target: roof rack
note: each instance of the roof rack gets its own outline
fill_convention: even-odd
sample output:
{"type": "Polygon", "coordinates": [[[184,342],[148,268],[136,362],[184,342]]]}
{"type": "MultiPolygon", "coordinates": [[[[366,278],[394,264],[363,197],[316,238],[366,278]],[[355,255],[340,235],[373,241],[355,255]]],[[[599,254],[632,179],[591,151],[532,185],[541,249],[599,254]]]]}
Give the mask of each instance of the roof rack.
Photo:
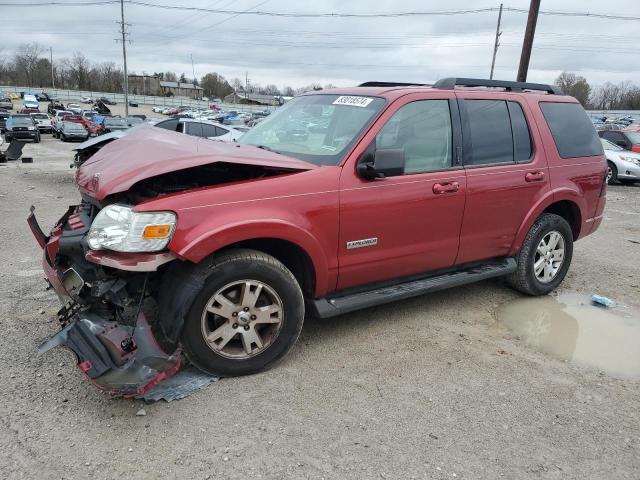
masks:
{"type": "Polygon", "coordinates": [[[563,95],[563,92],[557,87],[553,85],[533,83],[483,79],[461,78],[451,77],[442,79],[433,84],[433,88],[444,89],[453,89],[457,86],[476,87],[498,87],[503,88],[507,91],[515,91],[534,90],[546,92],[550,94],[563,95]]]}
{"type": "Polygon", "coordinates": [[[358,85],[358,87],[386,87],[407,86],[432,86],[429,84],[412,83],[394,82],[369,81],[358,85]]]}

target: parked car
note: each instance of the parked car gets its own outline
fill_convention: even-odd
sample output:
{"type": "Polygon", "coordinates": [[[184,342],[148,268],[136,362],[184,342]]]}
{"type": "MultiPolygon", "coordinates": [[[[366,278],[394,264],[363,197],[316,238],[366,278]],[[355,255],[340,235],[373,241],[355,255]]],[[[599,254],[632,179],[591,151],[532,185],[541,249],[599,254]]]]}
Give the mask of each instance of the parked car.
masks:
{"type": "Polygon", "coordinates": [[[165,120],[156,124],[155,127],[161,128],[187,134],[188,135],[224,141],[233,141],[237,140],[242,136],[244,132],[239,131],[231,127],[214,122],[203,120],[198,120],[187,118],[174,118],[165,120]]]}
{"type": "Polygon", "coordinates": [[[89,133],[81,123],[70,122],[65,120],[62,123],[59,136],[63,142],[76,140],[79,141],[86,141],[89,137],[89,133]]]}
{"type": "Polygon", "coordinates": [[[113,100],[107,97],[100,97],[98,100],[107,105],[116,105],[116,102],[113,100]]]}
{"type": "Polygon", "coordinates": [[[167,108],[163,106],[156,106],[152,108],[152,111],[155,113],[160,113],[167,108]]]}
{"type": "Polygon", "coordinates": [[[129,127],[131,127],[142,124],[145,121],[139,117],[131,116],[130,117],[126,117],[125,121],[129,127]]]}
{"type": "Polygon", "coordinates": [[[44,92],[43,92],[35,95],[38,101],[46,102],[50,102],[52,99],[48,93],[44,92]]]}
{"type": "Polygon", "coordinates": [[[620,130],[626,127],[626,125],[619,124],[615,123],[599,123],[601,124],[596,124],[596,129],[599,130],[620,130]]]}
{"type": "Polygon", "coordinates": [[[631,183],[640,181],[640,153],[631,152],[607,140],[601,138],[602,143],[607,161],[607,184],[613,184],[617,182],[627,183],[631,183]]]}
{"type": "Polygon", "coordinates": [[[81,106],[75,103],[68,103],[66,106],[66,110],[81,115],[84,110],[81,106]]]}
{"type": "Polygon", "coordinates": [[[633,131],[624,130],[620,131],[598,131],[599,136],[623,148],[623,149],[632,151],[637,153],[640,152],[640,133],[633,131]]]}
{"type": "Polygon", "coordinates": [[[13,109],[13,105],[12,101],[9,97],[2,95],[0,95],[0,108],[6,109],[7,110],[11,110],[13,109]]]}
{"type": "Polygon", "coordinates": [[[92,104],[93,102],[93,100],[88,96],[82,96],[81,98],[81,102],[87,104],[92,104]]]}
{"type": "Polygon", "coordinates": [[[61,128],[62,117],[66,115],[73,115],[73,112],[68,111],[64,110],[55,110],[55,112],[52,116],[52,127],[54,136],[58,136],[57,135],[58,130],[61,128]]]}
{"type": "Polygon", "coordinates": [[[3,112],[0,112],[0,134],[5,132],[6,125],[6,121],[11,114],[11,113],[5,111],[1,111],[3,112]]]}
{"type": "Polygon", "coordinates": [[[606,163],[601,144],[580,103],[550,85],[459,79],[444,79],[429,87],[369,83],[357,88],[311,92],[295,97],[234,143],[217,142],[143,126],[102,148],[75,173],[82,199],[76,208],[69,209],[47,237],[31,212],[28,224],[44,251],[44,271],[55,292],[71,307],[60,311],[63,328],[40,347],[40,353],[59,345],[73,350],[85,375],[97,386],[118,395],[134,395],[177,370],[182,351],[201,370],[224,376],[248,374],[268,368],[289,351],[301,332],[306,313],[326,318],[454,286],[500,276],[526,295],[544,295],[559,287],[571,264],[574,242],[596,231],[601,222],[606,201],[606,163]],[[329,118],[330,130],[294,142],[277,136],[299,115],[329,118]],[[142,299],[158,307],[140,310],[142,299]]]}
{"type": "Polygon", "coordinates": [[[98,134],[102,134],[118,130],[125,130],[129,128],[129,126],[126,119],[118,117],[105,117],[102,123],[102,128],[98,134]]]}
{"type": "Polygon", "coordinates": [[[47,112],[51,115],[55,115],[55,112],[59,110],[65,110],[65,105],[61,102],[56,100],[52,100],[49,104],[47,108],[47,112]]]}
{"type": "Polygon", "coordinates": [[[26,115],[34,113],[40,113],[40,112],[39,108],[27,107],[25,107],[19,110],[21,111],[17,112],[21,114],[26,114],[26,115]]]}
{"type": "Polygon", "coordinates": [[[138,103],[132,100],[129,100],[128,105],[131,107],[138,107],[138,103]]]}
{"type": "Polygon", "coordinates": [[[23,107],[26,108],[35,109],[39,111],[39,103],[35,95],[29,94],[25,94],[23,98],[23,107]]]}
{"type": "Polygon", "coordinates": [[[12,92],[11,92],[6,95],[12,100],[17,100],[21,99],[21,97],[18,93],[12,92]]]}
{"type": "Polygon", "coordinates": [[[30,115],[14,114],[7,118],[5,126],[5,141],[9,143],[12,139],[27,140],[33,140],[35,144],[40,142],[40,134],[34,121],[30,115]]]}
{"type": "Polygon", "coordinates": [[[38,129],[41,133],[52,133],[53,129],[51,119],[47,114],[43,113],[30,113],[31,117],[33,118],[36,125],[38,129]]]}

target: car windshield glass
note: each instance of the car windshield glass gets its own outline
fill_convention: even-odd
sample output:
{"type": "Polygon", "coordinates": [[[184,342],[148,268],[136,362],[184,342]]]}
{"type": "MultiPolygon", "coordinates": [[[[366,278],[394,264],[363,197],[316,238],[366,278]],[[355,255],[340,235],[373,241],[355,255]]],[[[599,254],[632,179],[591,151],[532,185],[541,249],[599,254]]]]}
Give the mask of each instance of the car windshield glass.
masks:
{"type": "Polygon", "coordinates": [[[634,144],[640,144],[640,133],[632,132],[625,132],[626,135],[630,141],[634,144]]]}
{"type": "Polygon", "coordinates": [[[33,117],[39,119],[46,119],[49,117],[45,114],[34,114],[33,117]]]}
{"type": "Polygon", "coordinates": [[[127,124],[125,120],[121,118],[113,118],[109,119],[105,119],[105,125],[112,126],[127,126],[127,124]]]}
{"type": "Polygon", "coordinates": [[[12,117],[12,124],[18,126],[32,126],[33,122],[30,117],[12,117]]]}
{"type": "Polygon", "coordinates": [[[69,122],[64,122],[64,127],[65,129],[74,130],[84,130],[84,128],[81,124],[69,122]]]}
{"type": "Polygon", "coordinates": [[[135,117],[128,117],[127,119],[127,123],[132,124],[137,124],[142,123],[142,119],[135,117]]]}
{"type": "Polygon", "coordinates": [[[359,96],[344,96],[324,94],[317,94],[294,98],[241,137],[238,143],[254,145],[319,165],[337,165],[361,132],[382,108],[385,100],[377,97],[359,96]]]}
{"type": "Polygon", "coordinates": [[[623,148],[607,140],[601,138],[601,142],[605,150],[609,150],[618,151],[623,150],[623,148]]]}

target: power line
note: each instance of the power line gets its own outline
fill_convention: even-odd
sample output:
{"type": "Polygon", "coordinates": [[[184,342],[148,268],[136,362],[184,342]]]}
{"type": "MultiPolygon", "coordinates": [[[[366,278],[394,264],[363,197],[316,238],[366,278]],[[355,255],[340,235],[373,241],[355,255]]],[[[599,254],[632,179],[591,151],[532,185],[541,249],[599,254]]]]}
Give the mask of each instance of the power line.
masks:
{"type": "MultiPolygon", "coordinates": [[[[419,11],[376,13],[339,13],[331,12],[303,13],[267,11],[256,11],[217,9],[182,5],[171,5],[151,3],[138,0],[126,0],[127,4],[151,8],[199,12],[205,12],[232,15],[244,15],[301,18],[390,18],[420,16],[450,16],[494,12],[498,11],[499,7],[490,7],[474,9],[419,11]]],[[[1,2],[0,6],[34,7],[39,6],[97,6],[121,3],[119,0],[93,0],[88,2],[72,2],[44,1],[31,3],[15,2],[1,2]]],[[[640,21],[640,16],[629,16],[570,11],[539,11],[540,15],[593,18],[613,20],[632,21],[640,21]]],[[[503,11],[518,13],[528,13],[528,9],[509,7],[504,7],[503,11]]]]}

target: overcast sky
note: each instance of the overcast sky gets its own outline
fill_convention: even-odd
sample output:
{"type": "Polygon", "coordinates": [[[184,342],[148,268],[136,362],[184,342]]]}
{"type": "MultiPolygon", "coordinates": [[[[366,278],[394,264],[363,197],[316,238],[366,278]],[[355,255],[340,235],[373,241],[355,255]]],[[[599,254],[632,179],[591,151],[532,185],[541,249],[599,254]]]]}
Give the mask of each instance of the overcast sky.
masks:
{"type": "MultiPolygon", "coordinates": [[[[443,16],[422,16],[394,18],[287,18],[168,10],[125,4],[125,15],[132,43],[127,47],[129,72],[174,71],[192,77],[191,54],[197,78],[214,70],[230,80],[235,77],[244,78],[246,71],[253,83],[299,86],[315,82],[347,86],[370,80],[430,82],[446,76],[488,77],[498,12],[443,16]]],[[[563,70],[576,72],[586,77],[592,85],[629,80],[640,84],[640,46],[638,32],[640,21],[632,21],[539,15],[528,81],[551,82],[563,70]]],[[[17,7],[3,6],[0,0],[0,18],[14,20],[3,21],[1,49],[10,53],[21,43],[35,41],[53,49],[53,58],[71,57],[75,51],[82,51],[92,62],[111,61],[122,63],[121,45],[115,42],[120,14],[120,5],[67,7],[59,6],[17,7]]],[[[499,0],[470,0],[373,2],[369,0],[296,2],[284,0],[146,0],[149,4],[184,5],[220,9],[303,13],[381,13],[485,8],[499,6],[499,0]]],[[[515,80],[527,14],[514,12],[503,12],[501,44],[497,57],[495,78],[515,80]]],[[[640,17],[640,0],[542,0],[541,10],[601,13],[640,17]]],[[[504,7],[528,8],[530,0],[507,0],[504,7]]]]}

